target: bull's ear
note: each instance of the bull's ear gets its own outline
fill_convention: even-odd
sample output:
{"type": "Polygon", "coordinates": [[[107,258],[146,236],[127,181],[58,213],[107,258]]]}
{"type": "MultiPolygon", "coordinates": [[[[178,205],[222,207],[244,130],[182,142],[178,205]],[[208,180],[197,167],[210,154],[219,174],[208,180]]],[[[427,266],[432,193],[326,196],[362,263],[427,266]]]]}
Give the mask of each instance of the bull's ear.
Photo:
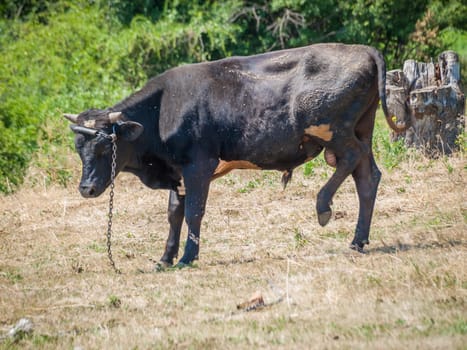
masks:
{"type": "Polygon", "coordinates": [[[139,123],[131,121],[127,121],[120,124],[119,125],[119,133],[122,138],[127,141],[131,142],[135,140],[143,133],[144,129],[144,127],[139,123]]]}

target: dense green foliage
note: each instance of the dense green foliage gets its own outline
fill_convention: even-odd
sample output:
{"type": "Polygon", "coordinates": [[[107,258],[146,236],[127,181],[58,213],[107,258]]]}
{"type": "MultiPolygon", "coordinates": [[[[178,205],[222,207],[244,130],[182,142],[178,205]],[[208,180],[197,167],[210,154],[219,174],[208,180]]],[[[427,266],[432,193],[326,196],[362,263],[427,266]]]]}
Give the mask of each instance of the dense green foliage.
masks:
{"type": "Polygon", "coordinates": [[[46,173],[50,180],[65,183],[69,175],[63,161],[71,145],[71,137],[61,116],[62,112],[79,112],[91,107],[105,107],[113,104],[143,84],[150,77],[179,64],[215,59],[231,55],[242,55],[318,42],[333,41],[370,44],[383,51],[391,67],[399,64],[406,58],[427,58],[449,47],[467,57],[467,29],[464,17],[467,7],[462,0],[413,0],[409,2],[390,0],[359,0],[352,2],[340,0],[268,0],[250,1],[231,0],[222,2],[205,0],[190,1],[186,0],[163,1],[85,0],[5,0],[0,5],[0,192],[11,192],[20,184],[31,160],[46,173]]]}

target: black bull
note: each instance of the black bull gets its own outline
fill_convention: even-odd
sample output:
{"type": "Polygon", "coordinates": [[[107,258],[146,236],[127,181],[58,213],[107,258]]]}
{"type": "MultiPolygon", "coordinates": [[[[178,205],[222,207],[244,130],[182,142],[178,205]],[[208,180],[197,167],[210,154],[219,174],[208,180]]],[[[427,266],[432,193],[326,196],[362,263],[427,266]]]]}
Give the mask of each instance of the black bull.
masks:
{"type": "Polygon", "coordinates": [[[104,135],[116,133],[118,147],[116,171],[128,171],[139,177],[149,188],[170,190],[168,211],[169,235],[161,262],[170,266],[178,253],[181,227],[184,218],[189,229],[183,257],[178,264],[189,264],[198,257],[200,229],[211,181],[233,169],[275,169],[283,172],[284,186],[290,178],[294,168],[315,157],[325,148],[325,160],[336,170],[318,194],[316,206],[319,224],[326,225],[330,219],[332,198],[343,181],[351,174],[355,182],[360,205],[358,219],[352,246],[360,251],[368,243],[370,226],[380,175],[372,153],[372,137],[377,106],[379,99],[388,123],[397,132],[405,129],[405,121],[395,124],[387,110],[385,98],[385,63],[380,53],[373,48],[365,46],[334,44],[319,44],[301,48],[273,52],[247,57],[233,57],[212,62],[187,65],[172,69],[150,80],[141,90],[106,110],[91,109],[78,115],[65,114],[73,124],[76,148],[83,162],[82,177],[79,189],[83,197],[96,197],[103,193],[110,183],[111,165],[111,140],[104,135]]]}

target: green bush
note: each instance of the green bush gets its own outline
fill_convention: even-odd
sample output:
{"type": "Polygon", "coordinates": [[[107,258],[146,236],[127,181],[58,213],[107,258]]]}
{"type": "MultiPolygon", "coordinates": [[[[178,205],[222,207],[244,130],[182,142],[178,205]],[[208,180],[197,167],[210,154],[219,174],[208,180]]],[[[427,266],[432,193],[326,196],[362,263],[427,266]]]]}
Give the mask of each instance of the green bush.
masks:
{"type": "Polygon", "coordinates": [[[68,138],[62,137],[59,128],[63,128],[60,115],[62,111],[83,109],[88,103],[101,105],[110,98],[109,94],[115,93],[115,87],[120,86],[125,80],[112,77],[112,86],[107,89],[99,89],[98,83],[109,73],[109,62],[103,53],[107,51],[108,35],[103,35],[111,32],[101,12],[91,11],[90,8],[70,7],[65,11],[49,16],[46,24],[34,19],[25,23],[15,22],[3,22],[0,27],[2,31],[0,50],[0,76],[5,77],[0,85],[0,191],[9,192],[21,183],[23,174],[33,152],[37,150],[39,143],[50,142],[69,143],[68,138]],[[50,133],[44,128],[53,125],[55,132],[50,133]]]}

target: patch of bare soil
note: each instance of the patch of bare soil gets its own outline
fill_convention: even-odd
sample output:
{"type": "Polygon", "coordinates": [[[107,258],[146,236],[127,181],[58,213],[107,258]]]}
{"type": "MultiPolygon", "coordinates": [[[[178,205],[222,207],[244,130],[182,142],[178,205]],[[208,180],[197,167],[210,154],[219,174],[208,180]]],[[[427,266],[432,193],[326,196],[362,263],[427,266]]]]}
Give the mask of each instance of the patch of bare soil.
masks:
{"type": "Polygon", "coordinates": [[[462,348],[467,340],[467,311],[466,162],[461,156],[433,161],[413,158],[390,172],[384,170],[375,210],[368,254],[360,254],[349,249],[358,213],[357,197],[351,178],[345,182],[334,199],[332,220],[325,228],[319,227],[314,207],[316,195],[331,173],[331,168],[317,169],[313,177],[304,177],[300,168],[286,190],[282,191],[279,172],[237,171],[213,182],[202,228],[200,260],[191,268],[153,272],[154,266],[162,254],[168,230],[167,213],[168,192],[146,189],[131,175],[122,174],[117,178],[114,217],[113,256],[123,274],[116,275],[108,264],[105,239],[108,192],[94,201],[81,198],[74,184],[68,188],[50,187],[25,188],[13,195],[0,198],[0,348],[20,347],[29,348],[172,348],[234,349],[245,348],[422,348],[427,349],[462,348]],[[32,332],[9,338],[8,333],[22,317],[33,323],[32,332]],[[260,307],[236,307],[252,301],[252,295],[261,297],[260,307]]]}

